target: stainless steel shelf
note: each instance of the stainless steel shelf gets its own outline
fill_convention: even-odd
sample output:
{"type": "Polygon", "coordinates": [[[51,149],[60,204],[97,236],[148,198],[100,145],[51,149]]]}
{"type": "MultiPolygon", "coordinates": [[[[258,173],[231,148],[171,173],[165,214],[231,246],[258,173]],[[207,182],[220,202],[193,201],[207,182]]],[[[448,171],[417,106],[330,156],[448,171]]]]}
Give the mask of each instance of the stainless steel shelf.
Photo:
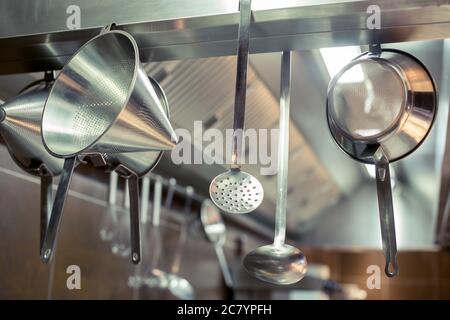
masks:
{"type": "MultiPolygon", "coordinates": [[[[97,34],[102,26],[115,22],[118,27],[131,33],[139,44],[142,62],[230,55],[235,54],[238,17],[238,0],[105,0],[101,1],[83,0],[61,0],[57,1],[39,0],[20,2],[13,0],[2,0],[0,7],[0,74],[59,69],[78,48],[91,37],[97,34]],[[68,31],[66,25],[68,6],[75,3],[81,8],[81,29],[68,31]]],[[[374,32],[366,29],[367,9],[369,5],[377,5],[382,9],[381,18],[382,30],[380,39],[383,43],[450,38],[450,2],[441,0],[374,0],[366,1],[344,0],[279,0],[275,1],[253,0],[253,22],[251,30],[251,53],[283,51],[288,49],[301,50],[332,46],[367,44],[374,32]]]]}

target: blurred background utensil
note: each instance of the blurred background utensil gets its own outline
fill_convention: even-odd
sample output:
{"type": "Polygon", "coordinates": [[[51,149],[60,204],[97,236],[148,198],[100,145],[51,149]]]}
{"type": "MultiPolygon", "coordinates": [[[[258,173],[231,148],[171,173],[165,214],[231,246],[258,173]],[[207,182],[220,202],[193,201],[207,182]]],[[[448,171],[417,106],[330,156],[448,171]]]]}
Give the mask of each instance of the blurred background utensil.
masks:
{"type": "Polygon", "coordinates": [[[205,199],[202,204],[201,209],[201,221],[205,232],[208,239],[212,244],[214,248],[225,283],[229,288],[233,288],[233,280],[230,269],[226,260],[223,248],[225,244],[226,240],[226,228],[221,215],[217,207],[209,200],[205,199]]]}
{"type": "Polygon", "coordinates": [[[170,292],[176,297],[183,300],[192,300],[195,298],[194,294],[194,290],[192,286],[188,280],[178,275],[180,270],[184,246],[187,240],[188,228],[192,218],[191,215],[192,203],[192,199],[194,194],[194,190],[191,186],[186,187],[186,191],[185,198],[186,196],[185,204],[183,212],[183,219],[180,228],[179,237],[170,272],[168,275],[169,281],[168,287],[170,292]]]}
{"type": "Polygon", "coordinates": [[[118,180],[118,174],[112,170],[109,174],[108,194],[107,207],[100,225],[99,235],[102,240],[107,242],[112,240],[116,231],[117,221],[117,214],[118,209],[117,204],[118,180]]]}

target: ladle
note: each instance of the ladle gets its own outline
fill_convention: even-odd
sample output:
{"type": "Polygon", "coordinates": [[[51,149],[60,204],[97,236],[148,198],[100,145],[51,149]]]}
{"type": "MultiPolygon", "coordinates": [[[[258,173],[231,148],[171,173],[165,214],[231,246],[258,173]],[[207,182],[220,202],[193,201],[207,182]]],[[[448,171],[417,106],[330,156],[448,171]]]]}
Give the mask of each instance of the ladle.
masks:
{"type": "Polygon", "coordinates": [[[250,274],[259,279],[273,284],[288,285],[299,281],[305,276],[307,269],[307,263],[305,255],[298,249],[292,246],[285,244],[286,224],[286,206],[288,173],[289,139],[289,116],[290,102],[291,80],[291,52],[283,52],[282,58],[281,79],[280,120],[279,150],[277,184],[278,190],[276,209],[275,232],[275,236],[273,244],[260,247],[256,249],[247,255],[244,260],[244,267],[250,274]]]}

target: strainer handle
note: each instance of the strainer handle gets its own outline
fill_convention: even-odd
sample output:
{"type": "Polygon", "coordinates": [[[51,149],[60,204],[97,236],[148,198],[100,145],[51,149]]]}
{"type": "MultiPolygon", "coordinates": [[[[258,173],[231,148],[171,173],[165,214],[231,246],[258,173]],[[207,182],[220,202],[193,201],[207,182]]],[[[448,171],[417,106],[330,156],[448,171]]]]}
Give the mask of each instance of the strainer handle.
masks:
{"type": "Polygon", "coordinates": [[[78,160],[78,157],[66,158],[64,164],[59,184],[57,190],[51,213],[49,222],[46,230],[41,252],[41,258],[45,264],[49,262],[52,256],[55,246],[55,242],[57,235],[65,202],[67,196],[70,183],[73,172],[78,160]]]}
{"type": "Polygon", "coordinates": [[[249,47],[249,32],[251,20],[251,0],[240,0],[240,19],[238,35],[237,66],[234,113],[233,134],[232,155],[231,162],[231,168],[240,169],[240,164],[241,150],[245,117],[246,92],[247,84],[247,71],[249,47]]]}
{"type": "Polygon", "coordinates": [[[383,250],[386,259],[385,272],[388,277],[393,277],[397,275],[399,271],[397,260],[397,252],[395,228],[393,202],[390,176],[389,161],[381,147],[375,153],[374,158],[376,169],[376,177],[378,201],[383,250]]]}
{"type": "Polygon", "coordinates": [[[49,219],[51,214],[53,197],[52,187],[53,179],[51,173],[41,174],[41,190],[40,199],[41,203],[40,222],[40,253],[42,250],[45,236],[49,219]]]}
{"type": "Polygon", "coordinates": [[[131,174],[127,179],[129,189],[130,207],[130,228],[131,254],[133,264],[138,264],[141,259],[141,245],[140,228],[139,205],[139,177],[135,174],[131,174]]]}

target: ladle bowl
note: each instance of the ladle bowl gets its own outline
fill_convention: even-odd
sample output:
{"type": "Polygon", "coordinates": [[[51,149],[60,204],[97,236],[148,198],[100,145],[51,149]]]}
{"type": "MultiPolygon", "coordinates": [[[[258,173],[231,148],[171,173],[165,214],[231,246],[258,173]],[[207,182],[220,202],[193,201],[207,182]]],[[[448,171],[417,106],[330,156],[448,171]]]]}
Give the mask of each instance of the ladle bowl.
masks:
{"type": "Polygon", "coordinates": [[[305,276],[307,269],[307,261],[305,256],[302,251],[292,246],[286,244],[278,245],[271,244],[257,248],[246,256],[243,263],[247,271],[260,280],[279,285],[287,285],[295,283],[301,280],[305,276]]]}

